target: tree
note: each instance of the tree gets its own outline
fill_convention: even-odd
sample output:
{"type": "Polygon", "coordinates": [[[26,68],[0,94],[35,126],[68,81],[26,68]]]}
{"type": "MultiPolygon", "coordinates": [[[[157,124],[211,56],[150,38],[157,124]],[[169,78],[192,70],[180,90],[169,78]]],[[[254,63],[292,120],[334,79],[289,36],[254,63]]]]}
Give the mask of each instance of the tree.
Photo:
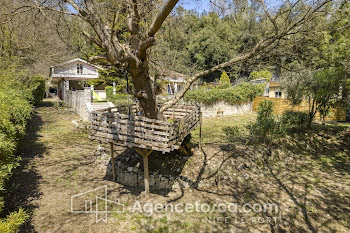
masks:
{"type": "Polygon", "coordinates": [[[221,85],[225,85],[230,84],[230,79],[226,72],[223,72],[221,76],[219,81],[221,85]]]}
{"type": "Polygon", "coordinates": [[[342,92],[346,92],[347,86],[346,77],[342,71],[336,68],[327,69],[312,71],[308,69],[304,69],[297,72],[287,72],[282,77],[282,86],[286,91],[287,97],[293,105],[299,105],[303,100],[307,101],[309,106],[308,113],[308,127],[311,128],[311,125],[318,111],[320,113],[324,122],[325,117],[328,113],[330,108],[347,100],[343,98],[342,92]]]}
{"type": "Polygon", "coordinates": [[[260,79],[265,79],[269,81],[272,77],[272,73],[270,71],[266,70],[263,70],[259,71],[255,71],[251,72],[249,76],[249,80],[260,79]]]}
{"type": "Polygon", "coordinates": [[[292,4],[285,4],[285,7],[278,10],[274,13],[268,10],[263,0],[259,0],[261,6],[257,9],[259,17],[257,21],[262,25],[266,25],[267,30],[261,33],[259,40],[255,42],[247,49],[238,54],[234,58],[193,75],[173,99],[165,103],[159,108],[156,104],[154,79],[150,77],[150,68],[151,64],[150,49],[156,45],[156,35],[171,12],[177,4],[179,0],[167,0],[161,5],[162,1],[141,1],[131,0],[119,2],[109,0],[101,1],[87,0],[83,1],[73,0],[66,0],[62,1],[43,1],[42,4],[34,3],[31,7],[39,9],[43,12],[47,10],[56,12],[58,8],[65,14],[72,15],[81,19],[89,25],[91,29],[81,32],[102,50],[103,54],[91,57],[89,61],[102,60],[109,62],[113,66],[126,68],[131,76],[135,91],[135,95],[144,111],[146,117],[156,119],[163,119],[162,113],[167,109],[176,104],[190,88],[191,84],[200,78],[219,70],[251,59],[262,53],[273,49],[283,40],[287,40],[291,36],[313,28],[312,27],[304,28],[305,25],[322,14],[324,8],[331,0],[320,0],[311,2],[299,0],[292,4]],[[121,23],[127,26],[127,34],[118,34],[116,26],[121,23]],[[52,5],[57,2],[57,5],[52,5]]]}

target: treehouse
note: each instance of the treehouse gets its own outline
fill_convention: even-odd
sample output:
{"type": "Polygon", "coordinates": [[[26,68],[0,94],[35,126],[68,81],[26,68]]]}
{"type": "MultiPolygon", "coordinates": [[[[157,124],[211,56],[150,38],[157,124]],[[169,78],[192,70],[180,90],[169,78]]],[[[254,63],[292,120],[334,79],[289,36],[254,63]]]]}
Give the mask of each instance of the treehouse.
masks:
{"type": "Polygon", "coordinates": [[[199,106],[187,105],[176,105],[168,109],[163,113],[165,120],[150,119],[145,117],[142,110],[137,104],[132,105],[118,106],[96,111],[92,113],[92,122],[90,139],[99,141],[103,143],[107,143],[111,145],[113,177],[115,181],[115,169],[113,147],[115,145],[134,148],[143,157],[144,169],[144,180],[146,193],[149,193],[148,155],[154,150],[164,152],[169,152],[180,148],[185,137],[189,134],[191,130],[195,129],[201,121],[201,114],[199,106]]]}

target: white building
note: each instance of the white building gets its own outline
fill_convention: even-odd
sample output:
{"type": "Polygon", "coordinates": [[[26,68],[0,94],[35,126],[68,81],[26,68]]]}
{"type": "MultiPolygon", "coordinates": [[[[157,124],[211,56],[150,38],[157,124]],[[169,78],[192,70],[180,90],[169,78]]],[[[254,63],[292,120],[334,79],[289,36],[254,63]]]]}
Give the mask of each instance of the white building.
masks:
{"type": "Polygon", "coordinates": [[[95,79],[99,77],[98,70],[104,70],[101,67],[91,64],[84,60],[78,58],[50,67],[50,79],[51,83],[57,85],[58,87],[57,93],[59,98],[63,101],[68,90],[74,91],[78,90],[82,90],[87,86],[86,82],[92,79],[95,79]]]}
{"type": "Polygon", "coordinates": [[[78,58],[50,67],[50,83],[57,86],[57,95],[60,100],[64,101],[65,105],[73,108],[83,120],[90,120],[91,112],[96,110],[103,109],[113,106],[113,104],[105,101],[106,97],[105,90],[95,90],[87,84],[88,81],[99,78],[98,70],[104,70],[101,67],[91,64],[84,60],[78,58]]]}

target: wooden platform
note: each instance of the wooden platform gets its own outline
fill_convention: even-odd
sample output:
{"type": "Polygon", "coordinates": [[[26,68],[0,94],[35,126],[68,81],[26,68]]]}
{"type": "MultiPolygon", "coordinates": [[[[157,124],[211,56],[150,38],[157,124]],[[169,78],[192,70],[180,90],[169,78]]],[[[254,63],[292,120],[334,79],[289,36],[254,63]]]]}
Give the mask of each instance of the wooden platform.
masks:
{"type": "Polygon", "coordinates": [[[177,105],[165,111],[164,116],[167,120],[155,120],[144,117],[141,109],[135,105],[123,105],[96,111],[92,113],[92,131],[88,138],[100,141],[104,143],[112,143],[116,145],[154,150],[165,152],[169,152],[179,148],[183,140],[190,132],[192,130],[196,128],[200,121],[200,107],[191,105],[177,105]]]}

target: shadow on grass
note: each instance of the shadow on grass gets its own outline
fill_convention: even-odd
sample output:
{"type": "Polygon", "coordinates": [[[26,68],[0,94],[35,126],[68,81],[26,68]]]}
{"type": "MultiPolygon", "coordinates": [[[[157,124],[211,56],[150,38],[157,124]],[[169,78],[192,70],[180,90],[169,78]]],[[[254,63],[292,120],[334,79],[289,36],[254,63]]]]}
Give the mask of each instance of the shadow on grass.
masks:
{"type": "MultiPolygon", "coordinates": [[[[46,149],[44,145],[38,141],[39,136],[38,132],[43,123],[41,118],[35,111],[27,124],[25,136],[20,141],[18,146],[17,153],[21,158],[20,165],[13,170],[13,174],[7,182],[5,189],[6,189],[4,197],[5,205],[2,215],[4,217],[10,213],[19,209],[22,208],[31,214],[37,206],[28,203],[32,200],[39,198],[41,194],[38,188],[39,182],[41,178],[35,167],[29,165],[33,158],[40,157],[45,153],[46,149]]],[[[21,232],[35,232],[34,228],[29,219],[21,228],[21,232]]],[[[39,107],[44,108],[53,106],[53,102],[42,102],[39,107]]]]}

